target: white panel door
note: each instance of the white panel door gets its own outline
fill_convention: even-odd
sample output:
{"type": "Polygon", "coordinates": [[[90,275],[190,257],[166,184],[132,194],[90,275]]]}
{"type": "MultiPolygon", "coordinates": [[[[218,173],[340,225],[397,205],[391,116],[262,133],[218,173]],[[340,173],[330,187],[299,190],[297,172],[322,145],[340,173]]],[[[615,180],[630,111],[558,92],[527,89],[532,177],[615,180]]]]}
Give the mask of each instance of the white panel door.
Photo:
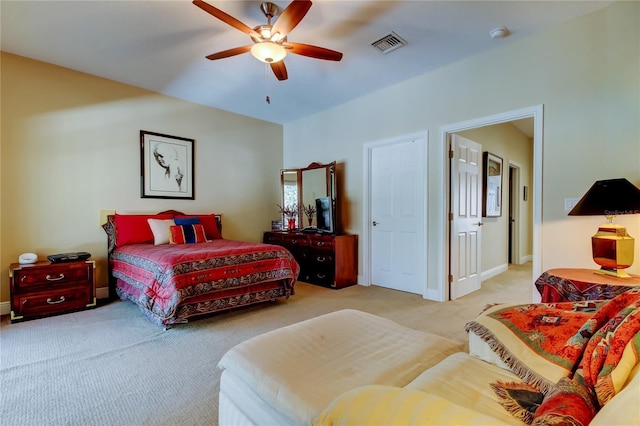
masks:
{"type": "Polygon", "coordinates": [[[482,145],[454,134],[451,138],[451,180],[450,184],[451,192],[450,265],[450,299],[456,299],[481,288],[481,263],[482,189],[481,185],[482,145]]]}
{"type": "Polygon", "coordinates": [[[424,189],[426,185],[424,175],[424,142],[421,138],[401,140],[394,143],[373,148],[371,154],[371,229],[371,284],[413,293],[424,294],[426,286],[425,279],[425,243],[424,230],[425,226],[424,189]]]}

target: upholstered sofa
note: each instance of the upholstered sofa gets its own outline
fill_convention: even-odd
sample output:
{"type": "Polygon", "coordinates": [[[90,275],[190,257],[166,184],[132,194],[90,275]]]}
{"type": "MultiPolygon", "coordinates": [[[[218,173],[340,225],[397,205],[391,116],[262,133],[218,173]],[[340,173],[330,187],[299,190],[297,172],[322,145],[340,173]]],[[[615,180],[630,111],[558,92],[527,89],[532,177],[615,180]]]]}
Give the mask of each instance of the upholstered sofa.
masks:
{"type": "MultiPolygon", "coordinates": [[[[354,310],[341,310],[273,331],[241,343],[226,353],[218,364],[222,371],[220,390],[219,425],[278,425],[293,424],[333,425],[471,424],[476,425],[523,424],[523,420],[537,424],[551,424],[563,420],[567,424],[618,425],[640,425],[640,379],[638,357],[639,338],[637,309],[627,320],[635,321],[635,336],[627,346],[615,379],[619,384],[614,396],[600,410],[594,394],[574,393],[576,386],[561,386],[571,366],[557,367],[558,359],[549,361],[531,353],[506,330],[519,322],[515,317],[502,324],[499,317],[513,307],[498,304],[488,309],[467,325],[469,335],[468,350],[460,343],[432,334],[409,329],[385,318],[354,310]],[[540,393],[533,413],[529,404],[536,392],[540,393]],[[534,366],[531,371],[523,362],[529,362],[534,366]]],[[[561,323],[574,312],[582,317],[568,319],[576,324],[585,319],[593,326],[596,322],[590,315],[599,310],[601,302],[589,303],[570,311],[567,306],[553,305],[562,315],[554,315],[553,311],[536,311],[542,304],[523,305],[513,308],[518,315],[531,314],[539,324],[569,326],[561,323]]],[[[547,337],[545,344],[552,344],[553,337],[534,334],[540,328],[536,325],[521,332],[534,340],[547,337]]],[[[578,337],[585,347],[590,338],[578,325],[578,337]]],[[[569,346],[574,349],[580,344],[573,341],[569,346]]],[[[581,382],[578,375],[571,383],[581,382]]]]}

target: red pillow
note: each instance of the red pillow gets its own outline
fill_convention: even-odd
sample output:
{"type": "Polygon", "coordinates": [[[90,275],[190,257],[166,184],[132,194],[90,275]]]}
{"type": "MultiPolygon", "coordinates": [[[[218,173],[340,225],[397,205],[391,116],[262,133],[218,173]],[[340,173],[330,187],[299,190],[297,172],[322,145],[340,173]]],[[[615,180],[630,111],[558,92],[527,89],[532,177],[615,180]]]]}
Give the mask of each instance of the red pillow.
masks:
{"type": "Polygon", "coordinates": [[[546,395],[542,403],[535,412],[532,425],[539,426],[564,425],[583,426],[587,426],[596,415],[597,411],[595,400],[595,396],[591,390],[577,381],[564,377],[557,383],[557,387],[546,395]]]}
{"type": "Polygon", "coordinates": [[[150,227],[146,219],[171,219],[173,216],[164,214],[160,215],[124,215],[115,213],[114,217],[114,221],[116,241],[116,246],[121,246],[129,244],[146,243],[153,243],[154,237],[150,227]]]}
{"type": "Polygon", "coordinates": [[[221,239],[222,237],[217,224],[216,219],[214,214],[208,215],[178,215],[174,218],[197,218],[200,220],[200,224],[203,225],[207,239],[210,240],[217,239],[221,239]]]}
{"type": "Polygon", "coordinates": [[[195,224],[191,225],[178,225],[170,226],[170,244],[190,244],[197,243],[206,242],[207,240],[205,236],[204,227],[200,224],[195,224]]]}

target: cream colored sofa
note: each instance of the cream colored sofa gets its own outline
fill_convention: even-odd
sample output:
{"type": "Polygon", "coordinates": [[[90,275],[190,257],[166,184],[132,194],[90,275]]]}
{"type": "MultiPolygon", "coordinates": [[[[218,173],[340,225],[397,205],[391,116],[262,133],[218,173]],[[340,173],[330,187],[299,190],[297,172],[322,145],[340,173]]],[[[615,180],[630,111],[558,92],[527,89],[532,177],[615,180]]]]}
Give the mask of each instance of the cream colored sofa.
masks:
{"type": "MultiPolygon", "coordinates": [[[[359,404],[369,404],[368,417],[362,419],[362,410],[346,413],[345,424],[406,424],[412,421],[403,416],[410,411],[409,401],[417,402],[422,407],[429,424],[488,424],[524,424],[504,409],[489,384],[498,381],[508,382],[520,380],[492,352],[480,338],[470,332],[469,352],[463,352],[463,345],[439,336],[410,329],[384,318],[354,310],[341,310],[273,331],[246,341],[231,349],[218,363],[222,371],[220,388],[219,425],[310,425],[314,421],[332,425],[332,420],[326,417],[326,410],[339,402],[351,404],[350,393],[354,392],[359,404]],[[388,396],[391,389],[393,409],[381,409],[376,414],[381,390],[388,396]]],[[[591,425],[640,425],[640,373],[599,412],[591,425]]]]}

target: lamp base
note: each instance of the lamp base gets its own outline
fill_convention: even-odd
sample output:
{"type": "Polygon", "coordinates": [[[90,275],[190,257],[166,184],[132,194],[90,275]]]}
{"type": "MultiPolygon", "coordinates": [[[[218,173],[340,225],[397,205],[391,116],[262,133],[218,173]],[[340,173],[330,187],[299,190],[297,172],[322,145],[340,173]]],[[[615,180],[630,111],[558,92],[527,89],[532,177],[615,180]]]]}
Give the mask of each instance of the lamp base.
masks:
{"type": "Polygon", "coordinates": [[[627,272],[622,269],[612,269],[602,268],[600,269],[595,271],[596,274],[600,274],[618,277],[619,278],[631,278],[631,276],[627,272]]]}
{"type": "Polygon", "coordinates": [[[632,265],[634,254],[634,239],[627,232],[626,227],[615,224],[605,224],[600,226],[597,233],[592,236],[592,253],[594,262],[602,268],[597,273],[614,276],[621,278],[630,278],[630,275],[624,271],[624,270],[632,265]]]}

